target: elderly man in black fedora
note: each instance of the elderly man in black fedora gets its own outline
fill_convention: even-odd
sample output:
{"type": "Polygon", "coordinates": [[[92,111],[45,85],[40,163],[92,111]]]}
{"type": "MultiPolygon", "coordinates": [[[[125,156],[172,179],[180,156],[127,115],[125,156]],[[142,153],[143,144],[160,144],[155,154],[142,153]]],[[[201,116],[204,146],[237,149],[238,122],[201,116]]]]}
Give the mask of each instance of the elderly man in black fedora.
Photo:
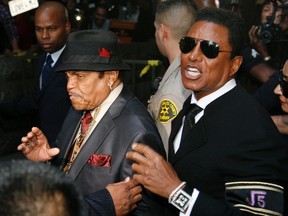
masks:
{"type": "Polygon", "coordinates": [[[126,152],[130,150],[132,143],[141,141],[149,145],[161,154],[165,154],[162,142],[154,123],[144,105],[126,88],[121,80],[120,76],[130,68],[122,62],[116,35],[109,31],[100,31],[86,30],[72,33],[69,37],[67,45],[64,51],[61,64],[55,69],[59,72],[65,72],[68,80],[67,89],[72,105],[56,141],[50,145],[41,130],[35,127],[23,138],[18,148],[28,159],[36,161],[49,161],[53,165],[57,166],[78,184],[85,197],[86,204],[88,204],[90,215],[124,215],[132,211],[130,215],[158,215],[157,210],[162,211],[158,200],[156,205],[155,199],[160,199],[147,191],[140,194],[141,188],[132,180],[125,179],[132,175],[131,164],[125,158],[126,152]],[[118,184],[110,185],[120,181],[125,181],[118,184]],[[136,207],[136,202],[143,198],[136,207]]]}

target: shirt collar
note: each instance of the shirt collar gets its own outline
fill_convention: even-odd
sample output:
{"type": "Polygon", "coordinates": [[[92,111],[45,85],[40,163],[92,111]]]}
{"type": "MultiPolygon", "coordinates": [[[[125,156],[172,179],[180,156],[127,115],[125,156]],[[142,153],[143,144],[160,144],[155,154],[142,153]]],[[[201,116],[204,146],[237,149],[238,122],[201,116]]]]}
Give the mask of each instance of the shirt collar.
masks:
{"type": "Polygon", "coordinates": [[[52,65],[51,63],[52,68],[56,63],[64,49],[65,49],[66,45],[64,45],[61,49],[55,52],[51,53],[48,54],[50,54],[53,61],[52,65]]]}
{"type": "Polygon", "coordinates": [[[94,120],[98,121],[97,122],[102,118],[109,108],[119,95],[121,92],[123,88],[123,83],[121,82],[118,86],[111,91],[109,95],[98,107],[91,111],[91,114],[94,120]]]}
{"type": "Polygon", "coordinates": [[[219,89],[204,97],[197,101],[197,98],[196,100],[194,92],[192,92],[191,103],[195,103],[203,109],[209,104],[232,89],[236,86],[236,82],[234,78],[230,80],[220,88],[219,89]]]}

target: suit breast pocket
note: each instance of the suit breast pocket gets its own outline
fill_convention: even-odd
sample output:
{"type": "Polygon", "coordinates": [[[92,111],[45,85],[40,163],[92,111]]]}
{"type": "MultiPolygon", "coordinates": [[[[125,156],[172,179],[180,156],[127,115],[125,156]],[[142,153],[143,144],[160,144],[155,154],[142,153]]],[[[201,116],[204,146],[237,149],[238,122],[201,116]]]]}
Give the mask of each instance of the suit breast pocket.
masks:
{"type": "Polygon", "coordinates": [[[110,173],[111,169],[111,155],[101,154],[92,154],[89,158],[87,162],[87,168],[90,170],[94,172],[103,173],[110,173]]]}

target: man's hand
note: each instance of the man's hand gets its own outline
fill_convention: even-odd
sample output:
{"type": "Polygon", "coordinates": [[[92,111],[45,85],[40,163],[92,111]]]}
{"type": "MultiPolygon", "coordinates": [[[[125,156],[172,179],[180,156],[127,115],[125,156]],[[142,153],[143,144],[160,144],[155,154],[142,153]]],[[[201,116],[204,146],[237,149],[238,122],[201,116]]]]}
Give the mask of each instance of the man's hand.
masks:
{"type": "Polygon", "coordinates": [[[181,184],[181,180],[178,178],[177,174],[173,168],[163,157],[148,146],[143,144],[133,144],[131,149],[135,150],[126,154],[126,158],[137,162],[132,164],[132,170],[137,173],[133,175],[133,179],[134,179],[141,184],[147,189],[154,193],[166,198],[168,198],[170,194],[177,186],[181,184]]]}
{"type": "Polygon", "coordinates": [[[250,43],[252,46],[263,58],[269,56],[268,50],[266,45],[262,42],[261,41],[259,38],[260,29],[259,26],[252,26],[248,33],[250,41],[250,43]]]}
{"type": "Polygon", "coordinates": [[[142,198],[142,194],[141,196],[142,189],[135,180],[130,180],[129,176],[123,181],[118,183],[110,184],[106,187],[112,197],[114,203],[116,214],[118,216],[126,215],[136,208],[137,206],[137,202],[139,202],[142,198]]]}
{"type": "Polygon", "coordinates": [[[22,137],[21,142],[22,142],[17,148],[17,150],[22,151],[26,158],[30,160],[37,161],[41,161],[43,162],[51,160],[52,158],[58,154],[59,154],[60,150],[57,148],[50,148],[49,144],[46,137],[40,129],[36,127],[33,127],[31,131],[24,137],[22,137]]]}

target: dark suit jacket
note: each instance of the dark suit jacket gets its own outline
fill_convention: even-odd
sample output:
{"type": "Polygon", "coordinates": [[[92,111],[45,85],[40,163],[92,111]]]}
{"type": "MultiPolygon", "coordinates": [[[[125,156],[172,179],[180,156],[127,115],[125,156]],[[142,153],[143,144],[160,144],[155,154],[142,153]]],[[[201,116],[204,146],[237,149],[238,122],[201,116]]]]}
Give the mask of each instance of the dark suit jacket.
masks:
{"type": "MultiPolygon", "coordinates": [[[[132,176],[131,163],[125,159],[126,152],[131,150],[131,145],[135,142],[141,142],[146,143],[154,149],[164,155],[164,149],[159,135],[155,125],[150,115],[147,111],[145,106],[135,97],[132,94],[125,86],[120,94],[100,121],[82,148],[75,160],[68,174],[76,183],[84,194],[88,195],[106,187],[110,183],[118,182],[123,180],[128,176],[132,176]],[[92,154],[97,155],[105,155],[111,157],[111,165],[107,167],[92,165],[87,163],[92,154]]],[[[77,111],[71,108],[63,125],[63,127],[56,141],[55,145],[61,149],[60,154],[51,162],[62,169],[65,164],[66,159],[78,129],[82,115],[82,111],[77,111]]],[[[147,209],[141,207],[137,210],[142,211],[141,215],[153,215],[153,212],[147,212],[147,209]]]]}
{"type": "MultiPolygon", "coordinates": [[[[243,195],[240,190],[228,191],[225,183],[246,181],[269,182],[275,183],[281,185],[288,179],[288,155],[280,135],[267,112],[258,102],[244,90],[239,85],[234,88],[208,105],[205,109],[202,117],[191,130],[190,136],[183,140],[178,151],[175,155],[170,150],[169,155],[169,161],[173,166],[182,181],[186,181],[192,192],[192,188],[198,189],[200,193],[192,211],[191,215],[195,216],[228,215],[245,215],[231,205],[240,204],[250,205],[246,201],[250,199],[250,191],[243,195]]],[[[170,140],[170,149],[173,148],[172,143],[181,125],[176,123],[182,119],[181,112],[172,123],[172,130],[170,140]]],[[[179,215],[179,211],[171,205],[170,211],[171,215],[179,215]]],[[[266,200],[267,196],[264,201],[270,204],[271,200],[266,200]]],[[[271,202],[275,205],[279,205],[282,203],[276,203],[271,202]]]]}
{"type": "Polygon", "coordinates": [[[86,214],[93,216],[111,216],[116,215],[116,214],[112,198],[108,190],[106,189],[101,189],[91,194],[84,196],[84,205],[83,205],[85,209],[84,209],[86,214]]]}
{"type": "MultiPolygon", "coordinates": [[[[61,128],[62,124],[71,105],[66,88],[67,80],[64,73],[57,73],[53,70],[47,78],[47,81],[40,91],[39,84],[39,79],[38,77],[33,95],[26,96],[19,100],[10,101],[5,103],[0,104],[0,111],[1,115],[6,117],[11,116],[13,117],[30,116],[36,115],[39,119],[40,123],[33,126],[37,126],[41,129],[48,139],[50,143],[55,140],[61,128]]],[[[46,53],[40,57],[39,62],[37,67],[38,75],[40,77],[43,65],[46,57],[46,53]]],[[[54,70],[56,68],[59,62],[61,55],[53,68],[54,70]]]]}

